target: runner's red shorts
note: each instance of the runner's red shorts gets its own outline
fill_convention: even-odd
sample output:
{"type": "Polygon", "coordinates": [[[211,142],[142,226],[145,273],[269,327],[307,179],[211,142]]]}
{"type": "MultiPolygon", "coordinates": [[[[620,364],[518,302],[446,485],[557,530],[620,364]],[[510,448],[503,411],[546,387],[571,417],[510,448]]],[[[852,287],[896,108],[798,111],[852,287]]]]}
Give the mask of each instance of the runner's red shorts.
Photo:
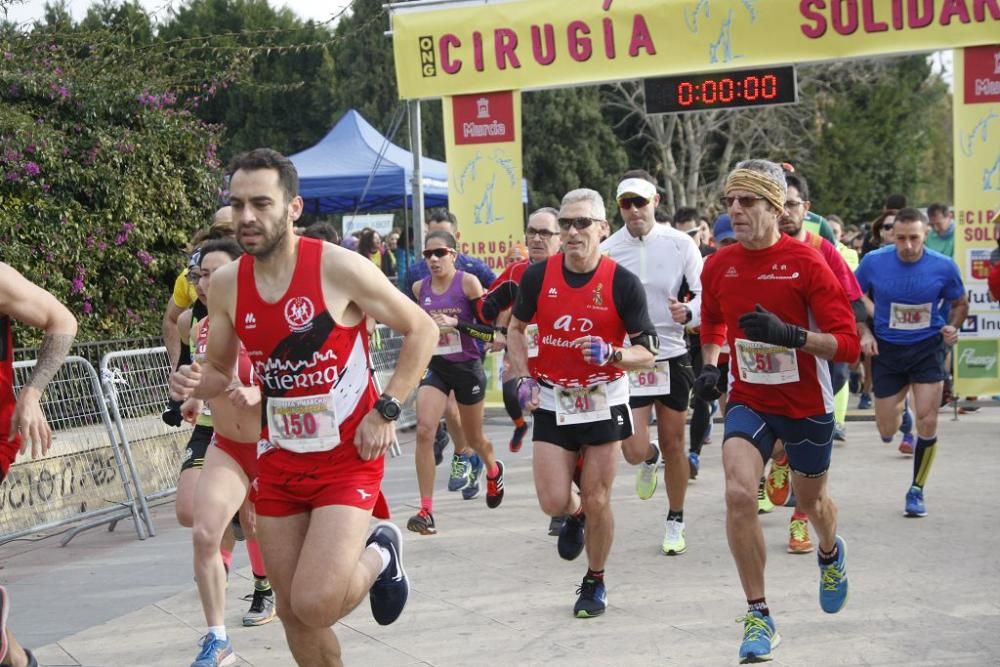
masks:
{"type": "Polygon", "coordinates": [[[5,478],[19,451],[21,444],[21,439],[19,435],[11,441],[6,438],[7,433],[3,433],[0,437],[0,482],[5,478]]]}
{"type": "Polygon", "coordinates": [[[258,473],[257,450],[257,442],[248,443],[240,442],[229,439],[221,435],[216,431],[213,435],[211,444],[217,447],[236,461],[249,479],[252,484],[258,473]]]}
{"type": "Polygon", "coordinates": [[[258,446],[258,472],[255,508],[258,515],[276,517],[290,516],[324,506],[343,505],[371,511],[378,518],[388,518],[388,507],[381,493],[381,483],[384,471],[384,457],[371,461],[361,459],[353,442],[343,442],[327,452],[297,453],[276,448],[265,437],[258,446]]]}

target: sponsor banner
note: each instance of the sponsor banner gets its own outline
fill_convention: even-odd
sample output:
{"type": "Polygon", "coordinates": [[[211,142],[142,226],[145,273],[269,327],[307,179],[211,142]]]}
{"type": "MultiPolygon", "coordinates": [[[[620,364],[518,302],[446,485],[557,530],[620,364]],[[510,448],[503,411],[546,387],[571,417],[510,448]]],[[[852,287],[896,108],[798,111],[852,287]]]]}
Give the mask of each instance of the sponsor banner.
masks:
{"type": "Polygon", "coordinates": [[[955,259],[961,270],[969,298],[969,315],[961,330],[961,340],[955,351],[955,393],[959,395],[994,395],[1000,392],[1000,377],[997,372],[997,351],[1000,346],[1000,305],[989,297],[986,282],[991,265],[1000,259],[1000,222],[992,222],[1000,206],[1000,115],[1000,43],[955,51],[955,94],[954,102],[955,162],[955,208],[956,212],[955,259]]]}
{"type": "MultiPolygon", "coordinates": [[[[994,43],[1000,27],[1000,0],[654,0],[518,0],[503,2],[482,2],[393,9],[392,26],[397,84],[403,100],[502,90],[521,90],[661,76],[976,46],[994,43]]],[[[1000,95],[1000,79],[989,72],[973,70],[972,93],[987,98],[1000,95]]]]}
{"type": "Polygon", "coordinates": [[[394,219],[393,214],[374,214],[372,215],[343,215],[343,236],[347,236],[359,232],[365,228],[371,228],[384,237],[392,231],[394,219]]]}
{"type": "Polygon", "coordinates": [[[446,130],[446,160],[449,166],[449,209],[457,216],[459,223],[459,249],[462,253],[476,256],[484,260],[497,275],[503,270],[507,253],[512,243],[523,239],[522,166],[520,93],[516,91],[451,97],[444,100],[444,126],[446,130]]]}

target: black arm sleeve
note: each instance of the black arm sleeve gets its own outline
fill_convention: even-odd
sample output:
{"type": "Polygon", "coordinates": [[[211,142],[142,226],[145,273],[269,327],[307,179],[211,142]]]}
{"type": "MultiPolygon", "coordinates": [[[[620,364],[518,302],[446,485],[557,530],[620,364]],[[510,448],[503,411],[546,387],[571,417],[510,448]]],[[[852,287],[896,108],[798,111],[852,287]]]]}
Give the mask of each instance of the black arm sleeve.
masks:
{"type": "Polygon", "coordinates": [[[455,328],[461,333],[477,340],[485,342],[490,342],[494,340],[496,331],[493,327],[487,324],[482,324],[474,322],[467,322],[459,320],[455,328]]]}
{"type": "Polygon", "coordinates": [[[484,322],[492,322],[505,310],[515,303],[519,292],[518,285],[512,281],[506,281],[504,284],[486,294],[482,299],[481,305],[477,313],[484,322]]]}
{"type": "Polygon", "coordinates": [[[182,343],[180,347],[180,351],[177,364],[175,370],[183,365],[188,365],[192,363],[191,351],[190,350],[190,345],[184,344],[182,343]]]}
{"type": "Polygon", "coordinates": [[[613,282],[613,297],[618,312],[622,318],[627,332],[631,334],[645,333],[652,336],[656,336],[656,330],[648,313],[645,290],[637,276],[620,265],[616,267],[613,282]]]}
{"type": "Polygon", "coordinates": [[[519,286],[517,300],[513,309],[513,316],[523,322],[530,322],[536,313],[538,300],[543,280],[547,262],[539,262],[528,267],[523,275],[519,286]]]}
{"type": "Polygon", "coordinates": [[[862,299],[860,299],[850,302],[855,316],[856,322],[863,323],[867,322],[868,318],[868,314],[864,303],[862,299]]]}

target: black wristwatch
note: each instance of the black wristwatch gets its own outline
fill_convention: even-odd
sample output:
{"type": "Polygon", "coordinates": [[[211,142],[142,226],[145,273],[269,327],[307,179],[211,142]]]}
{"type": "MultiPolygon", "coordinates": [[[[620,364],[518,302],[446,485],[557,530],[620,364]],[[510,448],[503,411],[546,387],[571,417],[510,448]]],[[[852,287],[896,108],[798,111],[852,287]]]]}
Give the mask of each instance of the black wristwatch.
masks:
{"type": "Polygon", "coordinates": [[[616,363],[621,362],[623,356],[623,352],[621,348],[612,348],[612,353],[609,358],[609,363],[616,363]]]}
{"type": "Polygon", "coordinates": [[[374,409],[387,421],[394,421],[398,419],[401,413],[402,405],[400,401],[386,393],[382,393],[374,405],[374,409]]]}

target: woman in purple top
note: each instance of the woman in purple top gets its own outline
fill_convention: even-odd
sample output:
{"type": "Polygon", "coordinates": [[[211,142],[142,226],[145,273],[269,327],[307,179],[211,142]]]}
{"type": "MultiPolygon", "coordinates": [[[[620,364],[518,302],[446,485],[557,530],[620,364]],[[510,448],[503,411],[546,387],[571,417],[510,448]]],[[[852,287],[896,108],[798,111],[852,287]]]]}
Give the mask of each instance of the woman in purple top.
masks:
{"type": "Polygon", "coordinates": [[[475,338],[492,339],[492,331],[476,323],[474,303],[485,291],[476,276],[455,269],[456,242],[452,234],[436,230],[427,236],[423,253],[430,271],[430,277],[413,283],[412,291],[419,304],[435,320],[441,331],[438,346],[418,389],[417,402],[416,466],[420,496],[420,511],[408,520],[408,529],[425,535],[437,533],[432,511],[435,468],[433,445],[436,428],[445,410],[449,394],[454,392],[463,429],[469,445],[477,454],[470,456],[455,456],[449,490],[462,491],[465,500],[478,496],[482,472],[486,470],[487,484],[486,504],[491,508],[499,506],[503,497],[503,466],[494,456],[492,445],[483,432],[485,405],[486,379],[475,338]]]}

